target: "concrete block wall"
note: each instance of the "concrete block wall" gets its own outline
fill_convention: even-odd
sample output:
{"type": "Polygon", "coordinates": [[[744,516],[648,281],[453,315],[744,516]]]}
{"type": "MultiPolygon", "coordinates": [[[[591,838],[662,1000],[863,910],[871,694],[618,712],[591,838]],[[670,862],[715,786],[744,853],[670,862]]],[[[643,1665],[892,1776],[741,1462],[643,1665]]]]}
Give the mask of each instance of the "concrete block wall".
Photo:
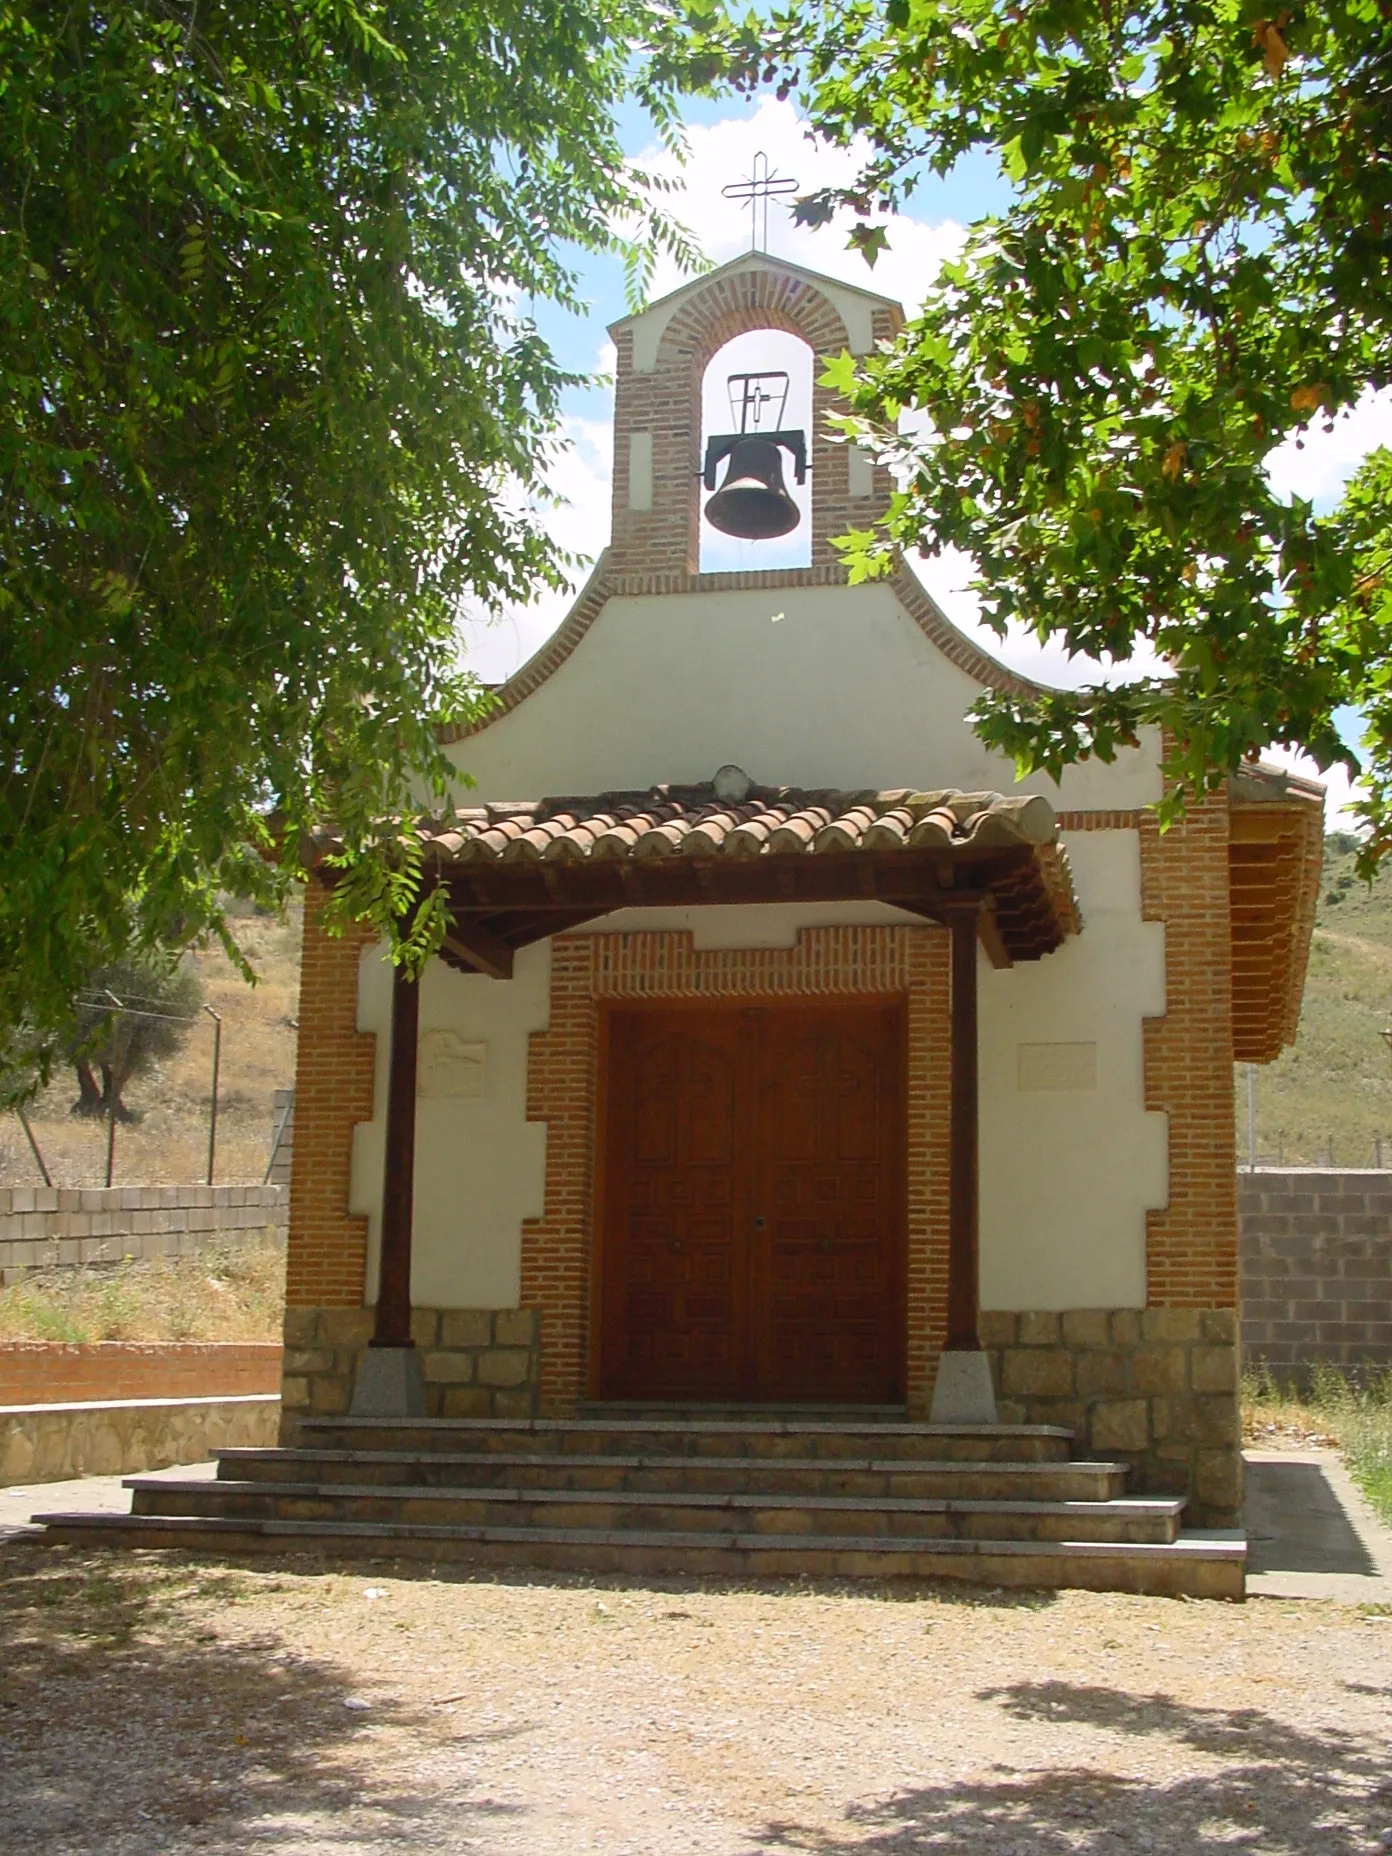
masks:
{"type": "Polygon", "coordinates": [[[1281,1376],[1301,1376],[1317,1360],[1351,1368],[1365,1364],[1392,1366],[1392,1172],[1370,1170],[1290,1169],[1239,1173],[1242,1348],[1246,1364],[1266,1363],[1281,1376]]]}
{"type": "Polygon", "coordinates": [[[284,1186],[164,1186],[95,1188],[0,1187],[0,1283],[9,1283],[36,1269],[117,1262],[125,1259],[194,1254],[214,1241],[260,1236],[270,1230],[283,1242],[287,1227],[288,1195],[284,1186]]]}

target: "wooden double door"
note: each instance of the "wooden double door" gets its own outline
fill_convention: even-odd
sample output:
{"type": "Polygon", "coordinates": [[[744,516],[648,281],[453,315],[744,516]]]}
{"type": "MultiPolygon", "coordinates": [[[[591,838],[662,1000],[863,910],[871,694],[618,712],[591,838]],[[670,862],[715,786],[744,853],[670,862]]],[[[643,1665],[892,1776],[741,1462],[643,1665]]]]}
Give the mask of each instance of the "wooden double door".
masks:
{"type": "Polygon", "coordinates": [[[599,1395],[616,1398],[838,1402],[892,1401],[903,1397],[906,1338],[904,1295],[905,1065],[902,1010],[891,1002],[836,1005],[615,1010],[607,1020],[600,1217],[599,1395]]]}

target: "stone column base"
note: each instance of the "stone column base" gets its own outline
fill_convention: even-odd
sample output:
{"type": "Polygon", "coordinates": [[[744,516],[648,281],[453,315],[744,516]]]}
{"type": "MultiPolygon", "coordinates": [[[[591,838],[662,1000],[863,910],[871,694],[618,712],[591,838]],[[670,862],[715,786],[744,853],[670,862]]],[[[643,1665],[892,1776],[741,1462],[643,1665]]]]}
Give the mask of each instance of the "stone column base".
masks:
{"type": "Polygon", "coordinates": [[[985,1351],[946,1351],[939,1358],[929,1422],[941,1425],[995,1425],[998,1421],[997,1406],[992,1381],[990,1358],[985,1351]]]}
{"type": "MultiPolygon", "coordinates": [[[[280,1442],[295,1445],[305,1417],[336,1416],[359,1410],[355,1395],[364,1368],[372,1376],[389,1370],[368,1356],[407,1352],[415,1354],[423,1416],[524,1418],[536,1415],[541,1327],[536,1309],[413,1309],[412,1317],[413,1350],[372,1349],[373,1309],[291,1307],[286,1310],[280,1442]]],[[[362,1415],[389,1415],[380,1410],[362,1415]]]]}
{"type": "Polygon", "coordinates": [[[377,1418],[408,1418],[425,1416],[424,1378],[420,1353],[414,1347],[370,1345],[359,1354],[349,1414],[354,1417],[377,1418]]]}

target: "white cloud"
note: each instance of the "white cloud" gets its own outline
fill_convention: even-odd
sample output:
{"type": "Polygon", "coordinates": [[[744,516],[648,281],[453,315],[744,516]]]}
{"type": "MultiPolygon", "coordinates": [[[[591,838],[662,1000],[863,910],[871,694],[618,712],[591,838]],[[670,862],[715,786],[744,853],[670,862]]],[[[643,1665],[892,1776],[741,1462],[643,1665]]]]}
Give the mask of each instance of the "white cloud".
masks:
{"type": "Polygon", "coordinates": [[[1392,390],[1366,391],[1352,410],[1340,416],[1329,430],[1324,422],[1316,422],[1299,438],[1291,437],[1273,451],[1266,462],[1272,488],[1282,497],[1299,496],[1314,503],[1319,510],[1328,511],[1338,500],[1344,485],[1365,456],[1379,446],[1392,445],[1392,390]]]}
{"type": "MultiPolygon", "coordinates": [[[[684,166],[662,151],[651,149],[638,158],[641,166],[674,182],[677,190],[663,200],[671,214],[685,224],[707,256],[718,265],[750,249],[749,209],[723,197],[722,189],[751,175],[756,153],[764,152],[773,171],[797,180],[802,194],[855,181],[866,152],[863,148],[837,149],[810,140],[792,103],[767,96],[750,116],[688,129],[689,157],[684,166]]],[[[816,231],[795,225],[787,208],[773,202],[768,213],[769,253],[901,301],[909,314],[915,313],[944,259],[959,253],[966,229],[950,220],[932,224],[905,216],[886,221],[891,246],[870,269],[858,252],[846,249],[846,237],[856,219],[845,213],[816,231]]],[[[673,262],[660,260],[651,295],[658,298],[686,281],[673,262]]]]}
{"type": "MultiPolygon", "coordinates": [[[[564,501],[547,515],[547,528],[561,547],[590,564],[607,544],[610,530],[613,453],[613,421],[571,417],[563,422],[562,435],[567,444],[548,473],[549,486],[564,501]]],[[[584,564],[575,569],[571,591],[545,592],[530,605],[514,607],[493,624],[466,616],[460,622],[467,666],[488,683],[502,681],[539,649],[561,622],[590,568],[584,564]]],[[[613,352],[610,347],[607,366],[601,353],[600,371],[612,370],[613,352]]]]}

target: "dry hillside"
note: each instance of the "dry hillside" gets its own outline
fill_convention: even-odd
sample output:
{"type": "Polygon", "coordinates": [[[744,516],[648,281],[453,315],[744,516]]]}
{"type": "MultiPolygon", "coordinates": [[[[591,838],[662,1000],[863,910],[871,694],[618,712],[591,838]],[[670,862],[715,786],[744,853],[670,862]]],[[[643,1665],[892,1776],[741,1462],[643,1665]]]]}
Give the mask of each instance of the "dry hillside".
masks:
{"type": "MultiPolygon", "coordinates": [[[[249,987],[217,947],[190,956],[202,979],[206,1002],[223,1017],[215,1180],[221,1184],[260,1183],[268,1161],[273,1130],[273,1091],[293,1085],[299,974],[300,912],[298,905],[284,920],[239,913],[233,927],[259,978],[249,987]]],[[[206,1179],[213,1031],[212,1020],[202,1013],[177,1054],[129,1084],[124,1097],[138,1120],[116,1128],[114,1181],[124,1185],[195,1182],[206,1179]]],[[[29,1117],[55,1185],[99,1185],[105,1179],[106,1125],[73,1118],[68,1111],[78,1092],[71,1070],[58,1073],[29,1117]]],[[[17,1118],[0,1117],[0,1185],[40,1184],[40,1176],[17,1118]]]]}
{"type": "MultiPolygon", "coordinates": [[[[1353,876],[1355,840],[1348,834],[1332,834],[1326,841],[1323,878],[1298,1040],[1275,1064],[1255,1069],[1258,1159],[1299,1164],[1328,1164],[1350,1165],[1369,1166],[1381,1140],[1384,1164],[1392,1168],[1392,1051],[1382,1034],[1392,1020],[1392,871],[1386,871],[1370,886],[1353,876]]],[[[1239,1154],[1245,1165],[1248,1151],[1246,1073],[1239,1066],[1236,1093],[1239,1154]]]]}

